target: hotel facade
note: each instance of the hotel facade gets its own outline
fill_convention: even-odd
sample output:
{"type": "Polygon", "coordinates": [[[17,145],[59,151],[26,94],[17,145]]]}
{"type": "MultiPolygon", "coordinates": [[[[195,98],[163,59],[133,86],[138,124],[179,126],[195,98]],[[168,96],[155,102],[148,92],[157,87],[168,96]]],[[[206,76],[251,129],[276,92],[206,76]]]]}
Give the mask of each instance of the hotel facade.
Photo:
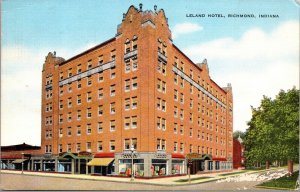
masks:
{"type": "Polygon", "coordinates": [[[223,89],[210,78],[206,59],[201,63],[193,63],[173,42],[167,19],[163,9],[157,10],[156,5],[153,10],[142,11],[142,4],[138,8],[130,6],[121,23],[117,27],[117,34],[112,38],[67,60],[57,56],[55,52],[48,54],[43,65],[42,76],[42,83],[41,154],[32,156],[28,163],[30,169],[38,171],[52,171],[88,174],[117,175],[131,175],[131,170],[136,177],[147,177],[186,174],[188,164],[192,174],[210,171],[219,171],[232,169],[232,153],[233,149],[232,140],[232,90],[230,84],[223,89]]]}

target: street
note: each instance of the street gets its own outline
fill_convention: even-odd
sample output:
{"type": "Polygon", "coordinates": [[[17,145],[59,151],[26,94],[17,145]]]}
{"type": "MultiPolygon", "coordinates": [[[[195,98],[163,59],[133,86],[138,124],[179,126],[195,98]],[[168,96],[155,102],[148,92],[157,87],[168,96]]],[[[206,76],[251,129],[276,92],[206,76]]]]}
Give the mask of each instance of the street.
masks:
{"type": "Polygon", "coordinates": [[[263,189],[252,188],[260,182],[256,181],[227,182],[218,183],[217,181],[199,184],[186,185],[166,186],[160,186],[153,184],[129,183],[110,181],[99,181],[79,179],[61,178],[54,177],[36,176],[29,175],[13,174],[1,173],[1,189],[8,190],[223,190],[243,190],[247,189],[256,190],[261,190],[263,189]]]}

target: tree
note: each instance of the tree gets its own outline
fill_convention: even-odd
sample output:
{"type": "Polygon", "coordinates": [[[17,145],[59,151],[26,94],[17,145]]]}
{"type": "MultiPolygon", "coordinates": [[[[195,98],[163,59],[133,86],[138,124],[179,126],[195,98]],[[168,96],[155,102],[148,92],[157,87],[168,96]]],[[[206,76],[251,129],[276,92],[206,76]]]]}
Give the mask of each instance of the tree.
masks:
{"type": "Polygon", "coordinates": [[[286,92],[281,90],[275,99],[264,96],[259,107],[257,108],[252,108],[252,117],[248,124],[244,140],[244,144],[246,148],[245,155],[248,165],[257,162],[282,161],[294,161],[298,162],[299,152],[299,130],[298,126],[299,120],[299,90],[294,88],[286,92]]]}
{"type": "Polygon", "coordinates": [[[245,134],[246,133],[239,130],[236,131],[234,131],[233,134],[233,138],[236,139],[240,136],[242,140],[243,139],[244,139],[245,134]]]}

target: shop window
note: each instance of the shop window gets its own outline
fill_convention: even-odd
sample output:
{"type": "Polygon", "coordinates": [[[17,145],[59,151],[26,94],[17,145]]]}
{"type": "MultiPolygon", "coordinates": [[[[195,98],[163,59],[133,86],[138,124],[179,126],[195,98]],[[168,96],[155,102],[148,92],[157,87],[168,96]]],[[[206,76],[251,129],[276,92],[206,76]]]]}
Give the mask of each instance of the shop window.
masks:
{"type": "Polygon", "coordinates": [[[167,162],[166,160],[158,159],[152,159],[151,171],[153,176],[160,176],[168,174],[166,172],[167,166],[167,162]]]}
{"type": "Polygon", "coordinates": [[[183,174],[184,172],[184,160],[172,160],[172,172],[173,176],[175,174],[183,174]]]}

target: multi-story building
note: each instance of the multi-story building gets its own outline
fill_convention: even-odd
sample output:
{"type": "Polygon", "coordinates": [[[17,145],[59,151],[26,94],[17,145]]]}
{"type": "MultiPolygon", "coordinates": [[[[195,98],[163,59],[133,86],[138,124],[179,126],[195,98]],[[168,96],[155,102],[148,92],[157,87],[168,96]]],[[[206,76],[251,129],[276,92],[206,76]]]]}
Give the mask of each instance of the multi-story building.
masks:
{"type": "Polygon", "coordinates": [[[110,173],[121,174],[130,172],[132,156],[134,159],[134,175],[139,176],[149,176],[179,174],[186,173],[186,158],[193,160],[191,167],[191,172],[228,169],[232,169],[232,90],[230,85],[224,89],[219,86],[210,78],[206,59],[201,63],[194,63],[177,47],[173,43],[171,33],[164,10],[154,7],[154,11],[149,10],[143,11],[141,5],[138,9],[131,5],[118,26],[116,35],[112,38],[67,60],[56,56],[56,52],[47,54],[42,73],[42,145],[45,155],[42,160],[38,157],[32,161],[32,166],[42,170],[69,171],[76,173],[92,172],[105,174],[110,173]]]}

